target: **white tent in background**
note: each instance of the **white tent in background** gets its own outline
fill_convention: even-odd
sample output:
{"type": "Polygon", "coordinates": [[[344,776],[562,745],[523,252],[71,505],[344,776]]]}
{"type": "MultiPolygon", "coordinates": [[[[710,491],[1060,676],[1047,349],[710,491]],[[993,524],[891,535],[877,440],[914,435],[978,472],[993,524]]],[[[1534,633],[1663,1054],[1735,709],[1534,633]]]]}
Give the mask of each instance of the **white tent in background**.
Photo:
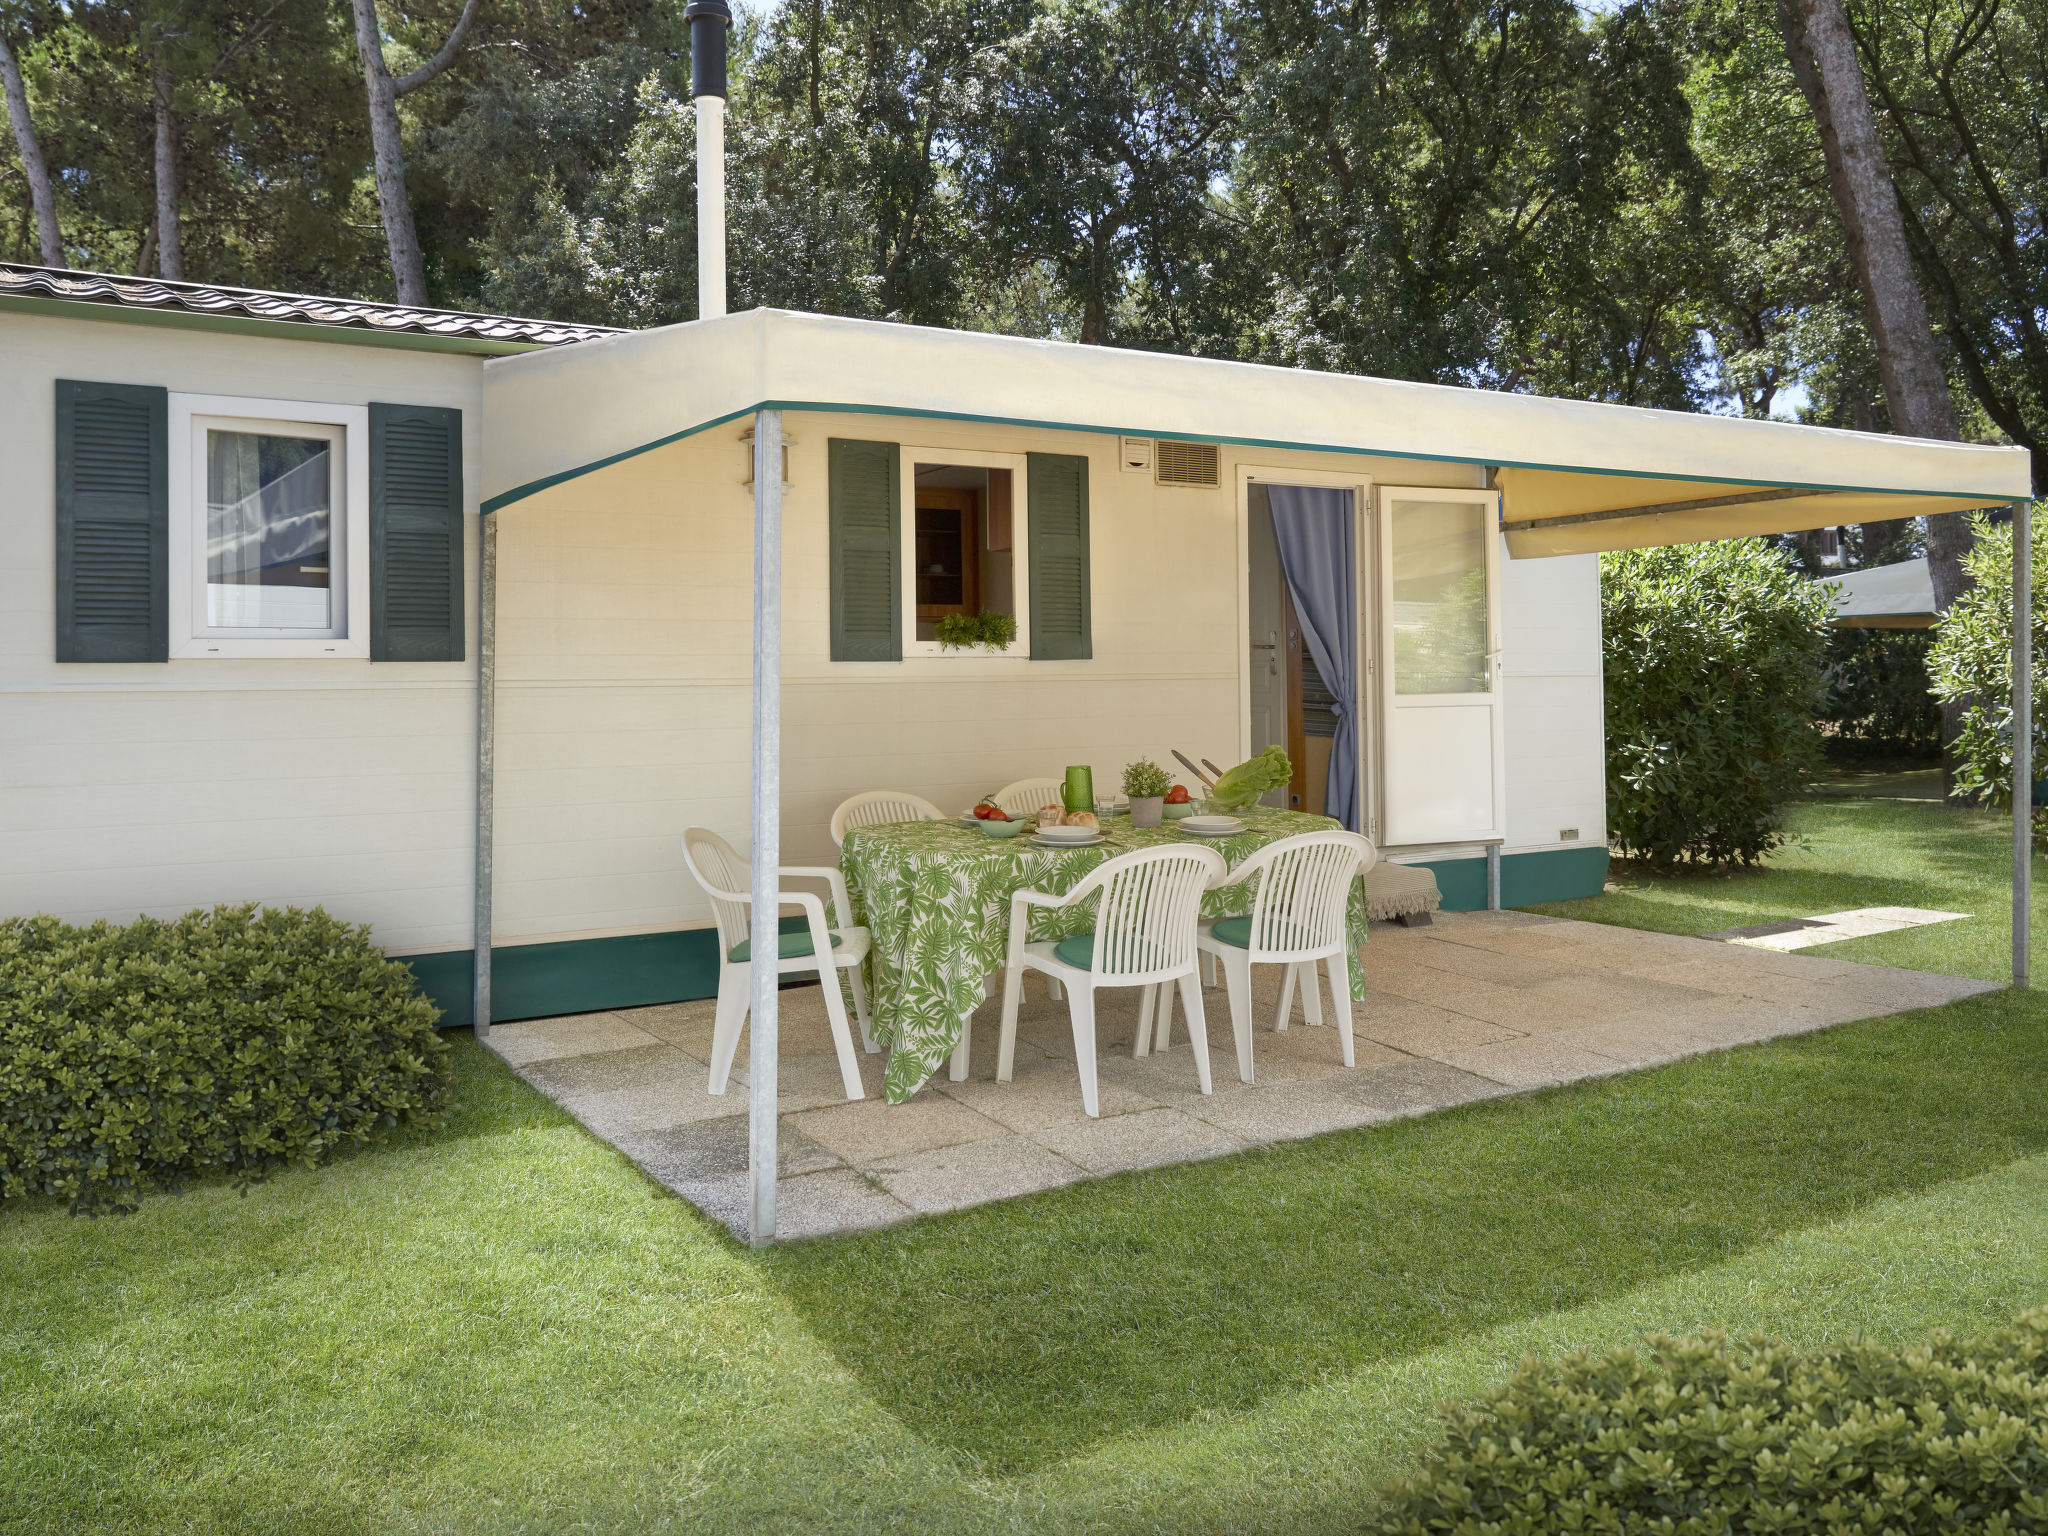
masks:
{"type": "Polygon", "coordinates": [[[1873,567],[1819,579],[1817,584],[1831,589],[1837,599],[1832,622],[1837,627],[1901,629],[1928,629],[1934,625],[1936,614],[1928,561],[1921,558],[1883,566],[1873,567]]]}

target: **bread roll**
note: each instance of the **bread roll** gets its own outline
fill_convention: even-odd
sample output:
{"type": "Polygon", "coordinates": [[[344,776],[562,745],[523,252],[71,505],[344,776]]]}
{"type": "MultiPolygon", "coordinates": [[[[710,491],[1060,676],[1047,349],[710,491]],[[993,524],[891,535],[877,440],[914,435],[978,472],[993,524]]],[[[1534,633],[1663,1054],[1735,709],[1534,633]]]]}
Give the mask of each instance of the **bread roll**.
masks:
{"type": "Polygon", "coordinates": [[[1063,820],[1063,825],[1099,828],[1099,819],[1092,811],[1078,811],[1067,814],[1063,820]]]}

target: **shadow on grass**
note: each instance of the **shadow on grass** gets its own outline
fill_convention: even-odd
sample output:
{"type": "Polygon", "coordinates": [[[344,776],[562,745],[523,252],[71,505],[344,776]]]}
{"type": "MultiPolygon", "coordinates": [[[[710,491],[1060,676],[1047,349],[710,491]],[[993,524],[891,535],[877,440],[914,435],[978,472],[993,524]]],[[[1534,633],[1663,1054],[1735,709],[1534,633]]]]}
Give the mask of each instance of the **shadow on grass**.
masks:
{"type": "Polygon", "coordinates": [[[1371,1362],[1400,1358],[1501,1323],[1624,1293],[1659,1277],[1712,1264],[1779,1235],[2048,1148],[2048,1119],[2038,1112],[2048,1076],[2048,1009],[2022,994],[1994,994],[1943,1008],[1709,1057],[1629,1077],[1069,1189],[879,1233],[773,1251],[761,1266],[875,1398],[919,1433],[1000,1474],[1030,1470],[1118,1435],[1237,1408],[1371,1362]]]}

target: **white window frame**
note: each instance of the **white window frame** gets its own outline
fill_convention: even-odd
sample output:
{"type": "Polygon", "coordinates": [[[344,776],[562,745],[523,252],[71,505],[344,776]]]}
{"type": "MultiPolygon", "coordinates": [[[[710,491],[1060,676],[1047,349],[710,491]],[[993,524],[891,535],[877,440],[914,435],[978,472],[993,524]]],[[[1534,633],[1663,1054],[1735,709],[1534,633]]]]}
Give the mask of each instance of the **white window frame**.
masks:
{"type": "Polygon", "coordinates": [[[1001,661],[1030,656],[1027,455],[948,447],[899,445],[899,517],[902,581],[902,657],[943,657],[950,661],[1001,661]],[[917,637],[915,544],[916,540],[916,465],[921,462],[1010,471],[1012,492],[1013,599],[1016,611],[1017,637],[1008,649],[992,653],[980,647],[949,648],[934,640],[921,640],[917,637]]]}
{"type": "Polygon", "coordinates": [[[169,486],[168,585],[169,656],[174,659],[329,657],[367,659],[370,653],[368,462],[369,416],[368,406],[231,396],[173,393],[169,397],[168,482],[169,486]],[[201,436],[208,428],[340,438],[342,451],[335,459],[336,518],[330,556],[330,598],[340,622],[327,631],[208,627],[204,531],[207,461],[201,436]]]}

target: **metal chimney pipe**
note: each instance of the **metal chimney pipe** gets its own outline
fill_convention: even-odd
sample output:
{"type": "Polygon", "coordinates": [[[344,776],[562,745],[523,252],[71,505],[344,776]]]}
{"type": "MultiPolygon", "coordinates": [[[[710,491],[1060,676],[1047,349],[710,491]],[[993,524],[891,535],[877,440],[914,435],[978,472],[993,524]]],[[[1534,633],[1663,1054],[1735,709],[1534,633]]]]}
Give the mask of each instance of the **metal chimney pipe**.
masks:
{"type": "Polygon", "coordinates": [[[698,318],[722,317],[726,312],[726,255],[724,165],[724,134],[727,87],[727,35],[733,22],[727,0],[690,0],[683,12],[689,27],[691,47],[691,93],[697,114],[698,318]]]}

